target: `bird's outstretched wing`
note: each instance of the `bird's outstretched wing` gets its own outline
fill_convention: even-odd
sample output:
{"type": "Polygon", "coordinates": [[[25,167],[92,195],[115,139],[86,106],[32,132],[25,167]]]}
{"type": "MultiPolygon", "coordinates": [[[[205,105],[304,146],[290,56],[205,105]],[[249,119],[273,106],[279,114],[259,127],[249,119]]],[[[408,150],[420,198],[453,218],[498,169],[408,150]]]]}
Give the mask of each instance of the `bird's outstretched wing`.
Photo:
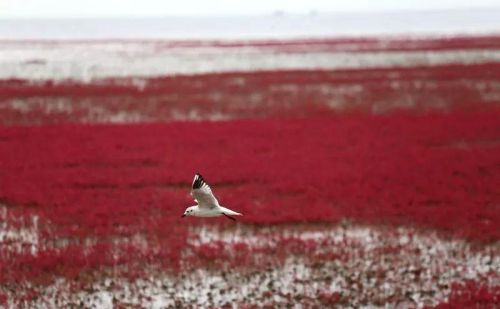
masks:
{"type": "Polygon", "coordinates": [[[192,185],[192,189],[191,194],[195,200],[200,208],[213,208],[219,206],[219,204],[217,200],[213,194],[210,187],[199,173],[197,173],[194,178],[192,185]]]}

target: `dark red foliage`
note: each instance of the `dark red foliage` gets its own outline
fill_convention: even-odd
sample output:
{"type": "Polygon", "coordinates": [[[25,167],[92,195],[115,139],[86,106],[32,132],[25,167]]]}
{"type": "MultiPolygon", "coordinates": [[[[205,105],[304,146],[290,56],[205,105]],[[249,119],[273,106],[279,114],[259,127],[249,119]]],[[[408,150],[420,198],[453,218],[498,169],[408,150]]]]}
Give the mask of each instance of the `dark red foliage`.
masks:
{"type": "Polygon", "coordinates": [[[451,295],[447,301],[434,307],[436,309],[472,308],[477,309],[490,309],[497,308],[500,303],[500,287],[498,286],[489,287],[473,281],[468,281],[463,284],[454,284],[451,295]]]}
{"type": "Polygon", "coordinates": [[[382,68],[323,71],[319,70],[252,72],[241,72],[187,76],[179,76],[145,79],[143,84],[136,84],[130,79],[110,79],[88,84],[71,81],[60,82],[49,81],[43,82],[8,80],[0,81],[0,123],[11,125],[20,124],[30,125],[34,124],[92,122],[109,122],[115,115],[128,115],[137,121],[155,121],[259,118],[272,117],[293,117],[318,116],[330,112],[359,112],[382,113],[393,110],[421,111],[466,109],[471,110],[481,109],[486,105],[500,103],[500,92],[496,84],[500,78],[500,63],[469,64],[460,64],[399,68],[382,68]],[[23,102],[23,107],[17,107],[13,102],[23,102]],[[62,102],[67,107],[57,108],[62,102]]]}
{"type": "MultiPolygon", "coordinates": [[[[459,236],[482,241],[494,241],[500,238],[499,186],[500,182],[500,109],[491,107],[488,111],[420,114],[392,113],[378,116],[358,114],[300,119],[278,120],[274,119],[221,122],[124,125],[66,125],[31,127],[0,127],[0,199],[19,214],[40,216],[40,241],[48,248],[38,254],[3,252],[1,258],[1,280],[24,279],[56,274],[74,277],[81,271],[124,265],[133,273],[134,263],[177,268],[182,248],[186,247],[187,227],[205,220],[179,217],[185,207],[193,204],[188,194],[191,178],[195,172],[201,172],[213,187],[221,203],[243,213],[242,222],[258,224],[302,222],[336,222],[344,218],[351,218],[361,222],[384,224],[407,224],[438,229],[459,236]],[[151,246],[144,249],[132,240],[138,234],[151,246]],[[83,245],[89,238],[93,246],[83,245]],[[109,252],[119,252],[115,258],[109,252]]],[[[288,242],[289,251],[307,252],[308,242],[288,242]]],[[[200,253],[210,259],[215,248],[202,246],[200,253]]],[[[211,222],[228,223],[225,217],[211,222]]]]}
{"type": "MultiPolygon", "coordinates": [[[[181,255],[188,246],[189,228],[201,224],[235,224],[224,218],[217,219],[179,218],[185,207],[194,204],[188,192],[194,172],[201,172],[212,186],[221,203],[245,215],[238,219],[247,224],[334,223],[346,218],[362,223],[407,225],[438,230],[446,234],[485,243],[500,240],[500,118],[499,97],[500,63],[481,64],[455,64],[425,67],[363,69],[328,71],[285,71],[213,74],[156,78],[147,79],[142,88],[130,80],[111,79],[89,84],[74,82],[32,82],[16,80],[0,80],[0,204],[7,205],[6,226],[19,230],[29,226],[37,215],[38,252],[34,255],[29,241],[18,251],[9,249],[7,240],[0,249],[0,280],[3,290],[26,281],[44,283],[61,276],[80,282],[95,275],[106,276],[110,269],[134,279],[150,269],[175,270],[189,263],[217,263],[217,259],[228,258],[240,267],[252,262],[252,248],[245,244],[235,243],[231,252],[224,252],[220,243],[192,247],[194,258],[181,255]],[[165,124],[83,125],[78,123],[100,121],[91,117],[97,110],[105,110],[107,116],[122,112],[139,115],[139,121],[165,122],[179,119],[177,115],[223,115],[233,122],[174,122],[165,124]],[[71,109],[46,109],[48,103],[66,102],[71,109]],[[27,104],[13,107],[12,102],[27,104]],[[18,127],[19,124],[40,126],[18,127]]],[[[362,39],[355,42],[367,50],[433,50],[453,48],[498,48],[499,38],[461,38],[423,43],[409,40],[382,47],[380,40],[362,39]]],[[[314,252],[314,245],[303,239],[286,238],[278,241],[276,248],[263,248],[270,261],[283,261],[288,254],[310,255],[319,260],[346,259],[340,254],[314,252]]],[[[469,301],[498,299],[497,291],[466,285],[467,292],[454,294],[449,303],[467,305],[469,301]]],[[[288,44],[261,42],[262,47],[297,50],[304,41],[288,44]]],[[[316,42],[322,48],[342,49],[352,41],[316,42]]],[[[342,295],[324,293],[319,300],[331,305],[342,301],[342,295]]],[[[383,247],[380,254],[397,253],[400,247],[383,247]]]]}
{"type": "Polygon", "coordinates": [[[319,299],[322,303],[323,305],[332,306],[339,303],[339,302],[342,298],[341,294],[337,292],[332,293],[328,293],[324,292],[319,294],[319,299]]]}

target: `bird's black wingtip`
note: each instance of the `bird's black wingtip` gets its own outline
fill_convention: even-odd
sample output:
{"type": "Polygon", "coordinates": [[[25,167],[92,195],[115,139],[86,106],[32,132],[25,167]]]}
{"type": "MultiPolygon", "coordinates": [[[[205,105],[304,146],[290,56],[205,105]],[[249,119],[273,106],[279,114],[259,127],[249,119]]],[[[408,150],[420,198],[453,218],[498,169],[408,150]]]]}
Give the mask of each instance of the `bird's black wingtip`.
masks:
{"type": "Polygon", "coordinates": [[[196,173],[195,176],[195,180],[193,182],[192,188],[195,189],[196,189],[200,188],[203,184],[204,181],[202,175],[200,173],[196,173]]]}

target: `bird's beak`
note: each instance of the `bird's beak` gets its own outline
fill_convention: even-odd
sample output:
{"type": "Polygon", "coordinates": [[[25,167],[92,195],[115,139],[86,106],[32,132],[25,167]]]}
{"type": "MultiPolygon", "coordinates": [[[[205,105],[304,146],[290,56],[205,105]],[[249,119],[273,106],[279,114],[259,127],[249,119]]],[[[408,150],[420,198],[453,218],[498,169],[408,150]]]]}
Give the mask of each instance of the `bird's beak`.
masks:
{"type": "Polygon", "coordinates": [[[183,218],[187,215],[185,214],[184,214],[180,217],[183,218]]]}

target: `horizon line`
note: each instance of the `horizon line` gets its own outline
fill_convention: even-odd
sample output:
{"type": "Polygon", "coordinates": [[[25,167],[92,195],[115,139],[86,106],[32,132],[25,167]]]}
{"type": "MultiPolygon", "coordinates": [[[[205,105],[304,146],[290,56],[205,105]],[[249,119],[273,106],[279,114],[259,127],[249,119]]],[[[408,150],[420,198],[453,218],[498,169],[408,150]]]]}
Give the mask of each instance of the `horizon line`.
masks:
{"type": "Polygon", "coordinates": [[[253,13],[202,14],[179,14],[139,15],[91,15],[77,16],[67,15],[69,16],[56,15],[38,16],[34,15],[28,16],[24,15],[16,16],[2,16],[0,13],[0,21],[23,20],[72,20],[117,19],[150,19],[173,18],[227,18],[246,17],[250,18],[255,17],[275,17],[279,18],[294,17],[308,17],[342,15],[374,15],[381,14],[428,13],[451,12],[470,12],[471,10],[480,11],[492,11],[490,10],[500,11],[500,5],[498,6],[473,6],[453,8],[439,8],[417,9],[391,9],[369,10],[346,10],[342,11],[322,10],[318,10],[312,9],[308,11],[300,12],[281,10],[276,10],[267,12],[253,13]]]}

